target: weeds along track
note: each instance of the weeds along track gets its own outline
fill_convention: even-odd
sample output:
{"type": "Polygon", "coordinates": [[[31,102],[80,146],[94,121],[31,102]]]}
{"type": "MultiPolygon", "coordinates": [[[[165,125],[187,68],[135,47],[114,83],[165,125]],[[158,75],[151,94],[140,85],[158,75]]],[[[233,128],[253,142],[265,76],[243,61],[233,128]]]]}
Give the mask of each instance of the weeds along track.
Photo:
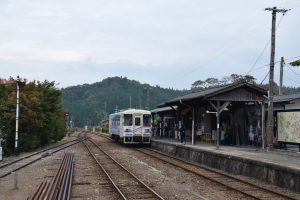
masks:
{"type": "Polygon", "coordinates": [[[248,182],[222,172],[206,167],[194,163],[188,162],[182,159],[165,154],[148,148],[136,148],[135,150],[148,156],[158,160],[169,164],[188,172],[216,183],[225,187],[225,189],[231,191],[240,193],[245,196],[245,198],[259,199],[261,200],[270,199],[274,200],[277,199],[281,199],[298,200],[300,199],[291,195],[280,193],[276,191],[248,182]]]}
{"type": "Polygon", "coordinates": [[[10,162],[8,162],[2,165],[0,165],[0,179],[5,177],[11,174],[12,173],[17,171],[23,168],[36,162],[45,157],[53,154],[64,149],[74,145],[78,143],[80,141],[76,139],[65,143],[36,152],[31,154],[12,161],[10,162]]]}
{"type": "Polygon", "coordinates": [[[107,177],[110,181],[112,186],[119,194],[123,199],[150,199],[148,200],[155,199],[164,199],[160,195],[148,186],[133,174],[120,164],[98,145],[90,139],[83,142],[90,153],[92,155],[99,166],[105,173],[107,177]]]}

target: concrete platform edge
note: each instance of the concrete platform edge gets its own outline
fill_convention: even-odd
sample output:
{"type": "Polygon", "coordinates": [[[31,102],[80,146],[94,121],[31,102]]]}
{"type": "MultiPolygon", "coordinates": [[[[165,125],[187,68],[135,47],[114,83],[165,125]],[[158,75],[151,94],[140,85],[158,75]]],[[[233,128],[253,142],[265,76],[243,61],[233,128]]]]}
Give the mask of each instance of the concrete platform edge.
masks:
{"type": "Polygon", "coordinates": [[[223,152],[213,152],[208,150],[202,149],[198,149],[190,147],[184,145],[180,145],[162,141],[152,140],[151,143],[151,148],[161,151],[168,154],[182,158],[186,160],[198,163],[214,168],[233,174],[238,175],[242,175],[254,178],[274,185],[292,190],[300,193],[300,170],[295,169],[274,164],[275,163],[264,162],[247,158],[238,157],[238,156],[224,154],[223,152]]]}

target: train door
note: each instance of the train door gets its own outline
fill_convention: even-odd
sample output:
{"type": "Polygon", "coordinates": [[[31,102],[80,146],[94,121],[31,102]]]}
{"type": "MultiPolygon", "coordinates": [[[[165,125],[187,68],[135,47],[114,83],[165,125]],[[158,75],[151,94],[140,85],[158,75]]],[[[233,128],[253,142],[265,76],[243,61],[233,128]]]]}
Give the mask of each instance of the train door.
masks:
{"type": "Polygon", "coordinates": [[[141,134],[142,133],[140,128],[142,125],[142,121],[141,116],[135,116],[134,119],[134,130],[135,134],[141,134]]]}
{"type": "Polygon", "coordinates": [[[123,119],[124,117],[123,126],[123,133],[124,133],[123,137],[124,143],[130,143],[132,142],[133,134],[133,118],[132,114],[124,114],[123,119]]]}
{"type": "Polygon", "coordinates": [[[142,115],[134,115],[134,129],[133,134],[134,134],[133,138],[133,142],[142,142],[142,115]]]}

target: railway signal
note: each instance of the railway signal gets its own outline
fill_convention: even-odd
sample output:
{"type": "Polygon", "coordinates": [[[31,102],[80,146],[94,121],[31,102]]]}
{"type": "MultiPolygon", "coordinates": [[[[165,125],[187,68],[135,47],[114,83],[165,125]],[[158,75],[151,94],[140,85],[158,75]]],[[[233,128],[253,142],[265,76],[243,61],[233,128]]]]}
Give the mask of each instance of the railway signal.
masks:
{"type": "Polygon", "coordinates": [[[15,142],[15,148],[14,152],[16,156],[17,155],[19,154],[18,137],[19,133],[18,135],[19,123],[19,99],[20,87],[23,87],[25,85],[25,81],[22,81],[20,77],[18,75],[17,77],[16,83],[17,87],[17,95],[16,100],[17,98],[16,107],[16,125],[15,142]]]}

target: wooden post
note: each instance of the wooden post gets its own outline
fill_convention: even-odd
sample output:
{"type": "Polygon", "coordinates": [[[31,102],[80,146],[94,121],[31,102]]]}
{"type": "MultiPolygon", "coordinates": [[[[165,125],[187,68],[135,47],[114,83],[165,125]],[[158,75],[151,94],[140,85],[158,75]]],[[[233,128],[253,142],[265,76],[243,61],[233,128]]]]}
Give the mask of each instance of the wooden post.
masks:
{"type": "Polygon", "coordinates": [[[269,81],[269,99],[268,114],[268,118],[267,127],[268,125],[267,134],[267,142],[268,148],[271,147],[272,147],[274,134],[273,131],[274,133],[273,127],[274,129],[274,120],[273,111],[274,113],[273,101],[274,73],[274,69],[275,49],[275,41],[276,21],[276,14],[277,12],[281,12],[284,14],[289,10],[283,9],[278,9],[275,7],[271,8],[267,8],[264,10],[272,11],[272,20],[271,39],[271,49],[270,62],[269,81]]]}
{"type": "Polygon", "coordinates": [[[193,113],[192,126],[192,145],[194,145],[194,135],[195,137],[194,130],[194,117],[195,119],[194,110],[194,106],[193,108],[193,113]]]}
{"type": "Polygon", "coordinates": [[[219,149],[219,144],[220,130],[220,112],[221,114],[220,109],[220,101],[217,101],[217,107],[218,109],[216,114],[217,118],[217,135],[216,136],[217,140],[216,138],[217,145],[217,149],[219,149]]]}
{"type": "Polygon", "coordinates": [[[220,101],[217,101],[217,106],[216,106],[210,101],[209,100],[210,105],[214,108],[216,112],[213,113],[216,113],[217,121],[217,128],[216,141],[217,149],[219,149],[219,145],[220,129],[220,115],[222,112],[230,103],[229,101],[225,102],[221,107],[220,105],[220,101]]]}
{"type": "Polygon", "coordinates": [[[265,108],[264,101],[262,101],[261,104],[262,120],[261,118],[262,123],[261,121],[262,125],[262,149],[264,149],[265,145],[265,108]]]}
{"type": "Polygon", "coordinates": [[[283,91],[282,93],[283,81],[283,73],[284,61],[284,57],[281,57],[280,68],[280,78],[279,91],[279,95],[282,95],[283,91]]]}

